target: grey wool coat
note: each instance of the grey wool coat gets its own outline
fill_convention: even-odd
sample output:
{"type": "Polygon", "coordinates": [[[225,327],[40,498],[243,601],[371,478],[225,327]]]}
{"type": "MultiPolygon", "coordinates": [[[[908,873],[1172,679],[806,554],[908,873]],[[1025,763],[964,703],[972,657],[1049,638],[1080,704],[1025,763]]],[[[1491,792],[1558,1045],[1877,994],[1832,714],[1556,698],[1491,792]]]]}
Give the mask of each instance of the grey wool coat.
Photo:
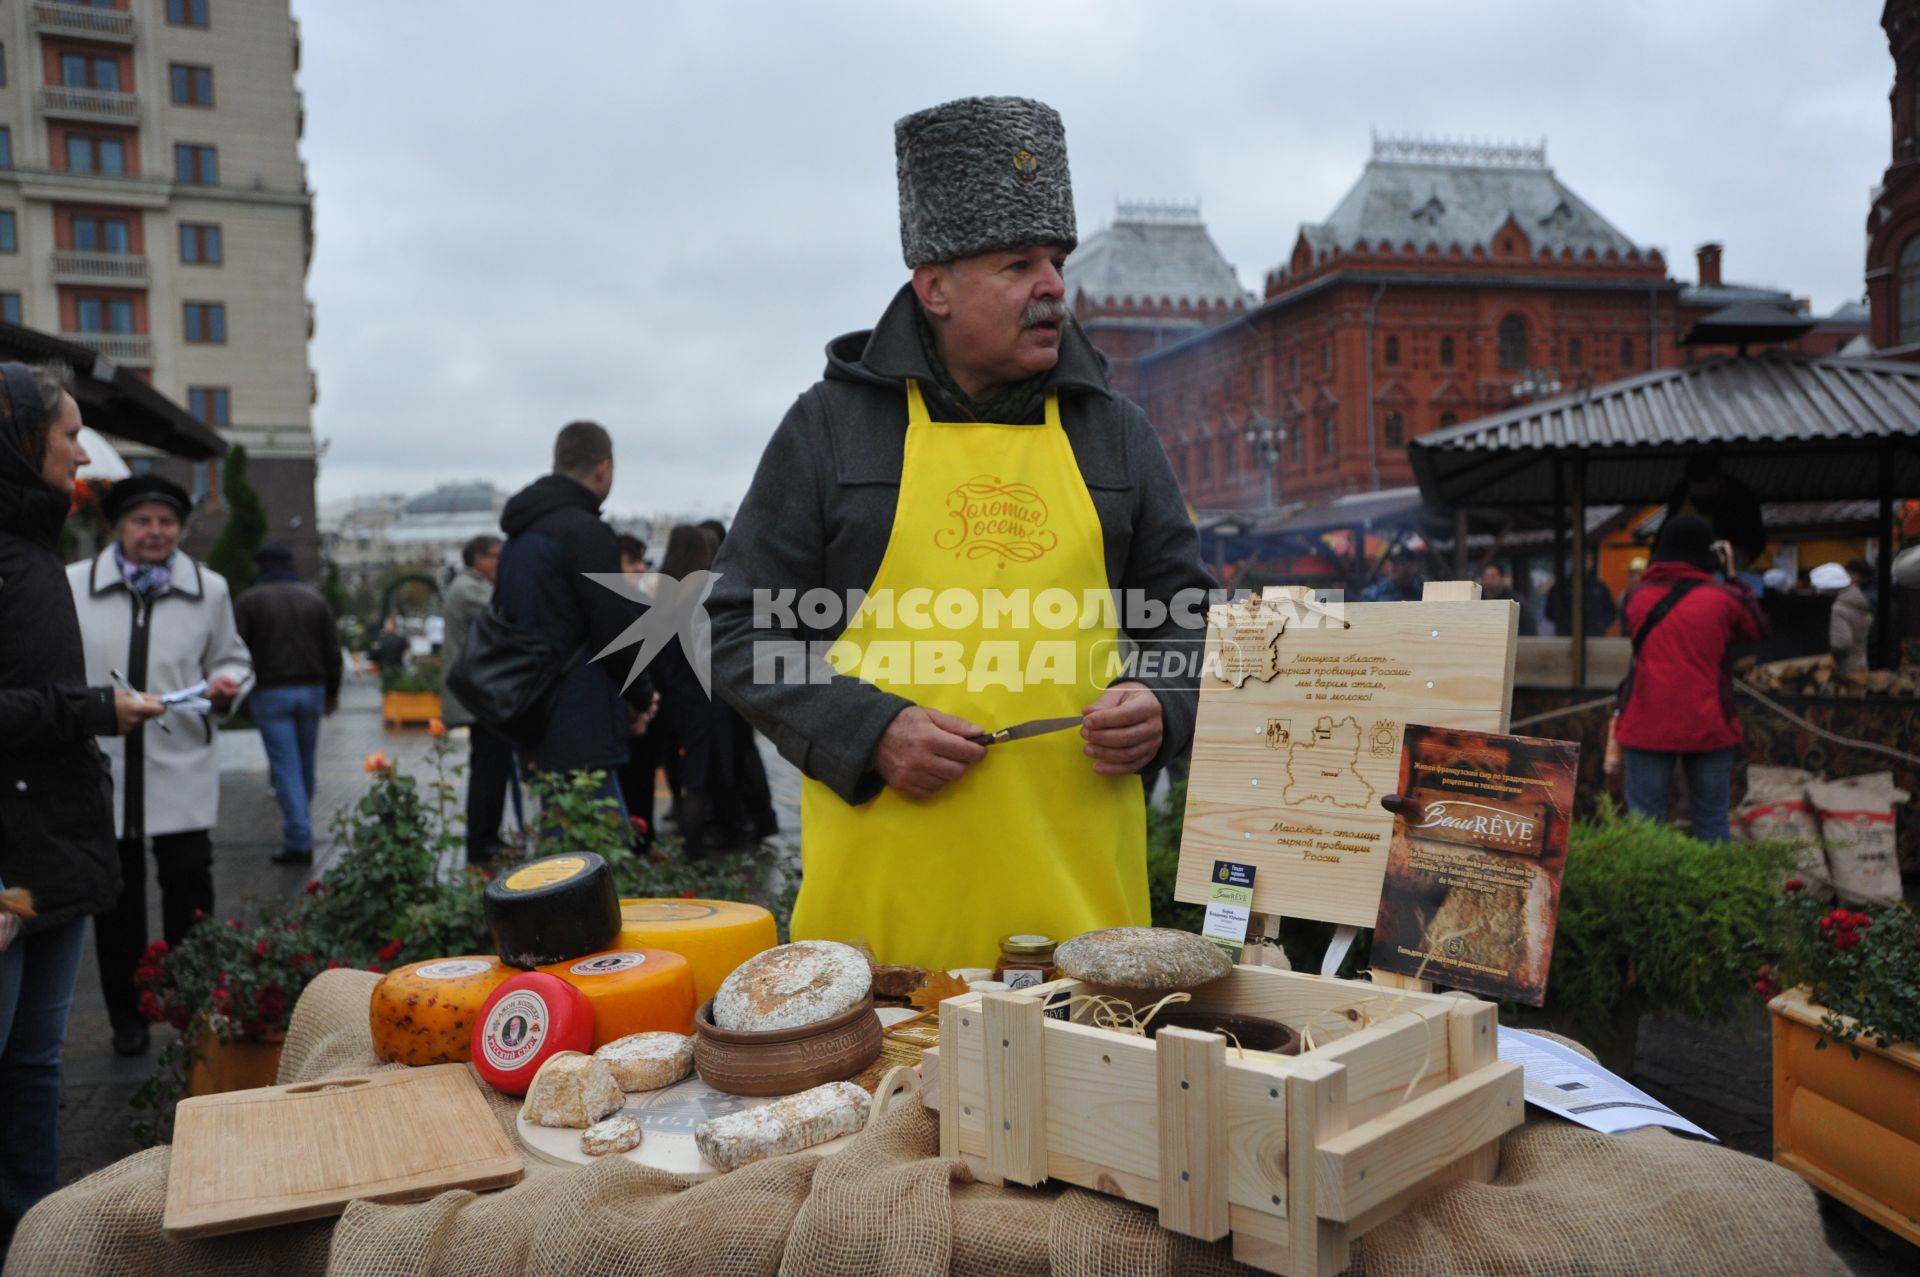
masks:
{"type": "MultiPolygon", "coordinates": [[[[493,586],[472,567],[463,567],[443,592],[441,604],[445,627],[442,651],[442,668],[448,670],[454,668],[462,655],[470,627],[487,608],[492,596],[493,586]]],[[[473,716],[443,680],[441,721],[448,727],[472,724],[473,716]]]]}
{"type": "MultiPolygon", "coordinates": [[[[784,640],[829,642],[846,626],[844,614],[830,627],[772,628],[755,627],[754,591],[825,588],[842,600],[874,581],[890,537],[901,479],[907,422],[905,381],[917,379],[934,420],[964,419],[941,395],[918,338],[911,287],[902,287],[875,328],[831,341],[825,377],[802,394],[773,434],[714,568],[720,577],[706,605],[712,624],[713,685],[792,762],[850,803],[869,802],[884,786],[869,760],[890,722],[911,702],[863,681],[843,676],[795,685],[755,680],[755,643],[784,640]]],[[[1105,358],[1070,319],[1047,386],[1058,393],[1063,427],[1100,521],[1109,586],[1164,602],[1183,591],[1208,591],[1214,584],[1199,558],[1197,534],[1167,458],[1143,410],[1111,389],[1105,358]]],[[[1156,762],[1166,762],[1190,743],[1197,704],[1196,678],[1140,678],[1161,700],[1165,735],[1156,762]]],[[[1124,630],[1141,649],[1169,649],[1203,636],[1168,619],[1155,627],[1124,630]]]]}
{"type": "MultiPolygon", "coordinates": [[[[98,556],[72,565],[66,570],[81,628],[89,684],[108,685],[117,669],[143,690],[162,695],[223,674],[239,683],[238,703],[253,686],[252,657],[236,629],[229,588],[225,578],[177,550],[169,562],[171,588],[143,608],[127,589],[110,546],[98,556]]],[[[110,761],[114,786],[115,837],[142,837],[212,828],[218,821],[219,773],[215,724],[209,717],[185,712],[170,712],[122,737],[101,737],[98,742],[110,761]]]]}

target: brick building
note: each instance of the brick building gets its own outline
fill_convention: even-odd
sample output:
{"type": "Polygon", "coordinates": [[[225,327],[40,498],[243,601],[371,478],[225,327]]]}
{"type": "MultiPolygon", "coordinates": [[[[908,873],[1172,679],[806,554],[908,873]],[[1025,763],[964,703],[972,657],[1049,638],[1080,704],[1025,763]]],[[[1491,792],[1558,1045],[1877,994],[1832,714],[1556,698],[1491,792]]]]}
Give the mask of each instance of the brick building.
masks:
{"type": "Polygon", "coordinates": [[[1920,0],[1888,0],[1880,17],[1896,67],[1891,94],[1891,156],[1880,185],[1872,197],[1866,225],[1868,240],[1864,272],[1871,318],[1871,340],[1878,356],[1920,359],[1920,0]]]}
{"type": "Polygon", "coordinates": [[[1143,354],[1188,338],[1197,332],[1248,312],[1256,302],[1207,232],[1197,204],[1120,201],[1113,221],[1081,242],[1065,266],[1065,285],[1075,316],[1097,346],[1114,361],[1113,380],[1120,393],[1138,399],[1137,360],[1143,354]]]}
{"type": "MultiPolygon", "coordinates": [[[[316,452],[311,423],[314,383],[306,354],[313,324],[304,279],[313,241],[312,200],[299,150],[304,112],[295,82],[300,44],[287,0],[92,0],[25,0],[0,7],[0,317],[86,345],[137,374],[250,454],[250,477],[266,505],[272,538],[290,544],[306,574],[319,565],[314,503],[316,452]]],[[[193,491],[201,506],[189,527],[186,549],[203,556],[226,518],[219,499],[222,462],[193,463],[129,443],[123,450],[132,468],[166,473],[193,491]]]]}
{"type": "Polygon", "coordinates": [[[1301,226],[1288,262],[1267,275],[1264,301],[1240,323],[1212,328],[1138,356],[1139,394],[1196,509],[1244,509],[1411,483],[1405,440],[1565,386],[1600,382],[1680,361],[1681,285],[1669,279],[1661,253],[1635,244],[1553,175],[1541,146],[1488,146],[1377,138],[1366,171],[1325,222],[1301,226]]]}

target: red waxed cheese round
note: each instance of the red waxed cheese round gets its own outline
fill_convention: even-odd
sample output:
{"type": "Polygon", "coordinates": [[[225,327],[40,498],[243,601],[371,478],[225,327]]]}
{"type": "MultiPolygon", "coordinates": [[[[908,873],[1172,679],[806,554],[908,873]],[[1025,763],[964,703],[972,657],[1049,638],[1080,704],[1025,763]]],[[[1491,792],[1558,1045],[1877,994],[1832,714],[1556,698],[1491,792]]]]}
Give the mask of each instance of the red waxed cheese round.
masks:
{"type": "Polygon", "coordinates": [[[474,1024],[470,1058],[480,1076],[497,1090],[509,1095],[524,1095],[545,1060],[562,1051],[591,1052],[596,1022],[591,1004],[579,990],[553,975],[528,971],[505,981],[489,996],[474,1024]]]}

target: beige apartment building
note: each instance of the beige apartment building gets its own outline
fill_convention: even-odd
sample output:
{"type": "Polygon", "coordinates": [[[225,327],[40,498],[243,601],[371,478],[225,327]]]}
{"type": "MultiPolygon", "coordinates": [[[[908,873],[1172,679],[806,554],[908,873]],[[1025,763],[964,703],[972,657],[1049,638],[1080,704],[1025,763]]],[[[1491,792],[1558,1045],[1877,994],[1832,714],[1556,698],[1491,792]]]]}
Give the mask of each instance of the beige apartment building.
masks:
{"type": "MultiPolygon", "coordinates": [[[[298,32],[287,0],[5,0],[0,5],[0,318],[90,345],[117,364],[132,368],[250,454],[250,475],[267,508],[271,538],[292,546],[305,576],[318,568],[314,499],[316,452],[310,414],[318,386],[307,362],[313,319],[304,284],[313,246],[312,199],[298,145],[303,131],[298,32]]],[[[203,555],[225,519],[219,489],[221,461],[194,465],[127,444],[129,464],[175,477],[205,502],[190,531],[188,549],[203,555]]]]}

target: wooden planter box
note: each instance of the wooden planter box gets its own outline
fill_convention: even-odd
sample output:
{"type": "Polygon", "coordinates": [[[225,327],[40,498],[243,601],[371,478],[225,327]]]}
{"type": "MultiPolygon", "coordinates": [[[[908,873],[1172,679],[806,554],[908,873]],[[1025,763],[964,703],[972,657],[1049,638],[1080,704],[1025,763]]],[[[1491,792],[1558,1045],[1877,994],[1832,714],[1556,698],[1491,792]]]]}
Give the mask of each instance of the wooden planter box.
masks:
{"type": "Polygon", "coordinates": [[[1823,1010],[1802,986],[1772,999],[1773,1133],[1774,1161],[1912,1243],[1920,1246],[1920,1046],[1900,1043],[1883,1049],[1861,1041],[1857,1060],[1846,1046],[1834,1042],[1816,1051],[1823,1010]]]}
{"type": "Polygon", "coordinates": [[[1278,1019],[1310,1034],[1312,1049],[1296,1059],[1239,1052],[1221,1036],[1168,1028],[1152,1040],[1045,1016],[1071,993],[1112,993],[1068,979],[1017,993],[968,994],[941,1004],[937,1075],[942,1155],[963,1157],[986,1182],[1061,1180],[1157,1208],[1163,1227],[1208,1241],[1232,1236],[1234,1258],[1269,1272],[1316,1277],[1345,1269],[1350,1242],[1439,1185],[1466,1178],[1490,1179],[1497,1168],[1499,1137],[1523,1121],[1522,1072],[1497,1060],[1496,1005],[1244,965],[1194,995],[1193,1005],[1278,1019]]]}
{"type": "Polygon", "coordinates": [[[196,1031],[189,1049],[189,1063],[185,1096],[203,1096],[275,1085],[285,1034],[273,1033],[262,1039],[250,1041],[239,1040],[223,1043],[209,1030],[201,1029],[196,1031]]]}
{"type": "Polygon", "coordinates": [[[442,707],[440,695],[435,692],[406,692],[392,691],[383,694],[382,707],[383,720],[388,724],[401,725],[408,723],[419,723],[424,724],[441,717],[442,707]]]}

